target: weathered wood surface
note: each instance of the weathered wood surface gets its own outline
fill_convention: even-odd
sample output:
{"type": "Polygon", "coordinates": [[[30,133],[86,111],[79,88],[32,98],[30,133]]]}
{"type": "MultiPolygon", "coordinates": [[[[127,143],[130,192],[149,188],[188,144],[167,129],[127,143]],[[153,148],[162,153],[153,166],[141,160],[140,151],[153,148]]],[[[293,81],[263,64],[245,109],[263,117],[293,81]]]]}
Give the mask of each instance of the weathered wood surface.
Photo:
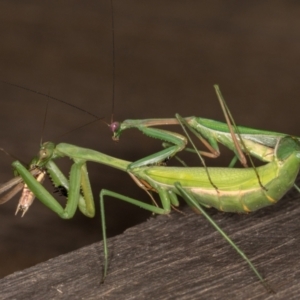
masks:
{"type": "Polygon", "coordinates": [[[102,243],[97,243],[46,262],[6,277],[0,281],[1,299],[145,299],[299,299],[300,279],[300,241],[299,237],[300,225],[298,221],[300,213],[299,196],[291,194],[275,206],[247,215],[227,214],[211,211],[211,214],[218,223],[246,253],[277,293],[273,295],[267,293],[247,265],[219,235],[204,218],[185,209],[186,216],[174,212],[169,216],[159,216],[128,230],[122,235],[109,239],[110,259],[109,274],[104,284],[99,285],[102,269],[102,243]]]}

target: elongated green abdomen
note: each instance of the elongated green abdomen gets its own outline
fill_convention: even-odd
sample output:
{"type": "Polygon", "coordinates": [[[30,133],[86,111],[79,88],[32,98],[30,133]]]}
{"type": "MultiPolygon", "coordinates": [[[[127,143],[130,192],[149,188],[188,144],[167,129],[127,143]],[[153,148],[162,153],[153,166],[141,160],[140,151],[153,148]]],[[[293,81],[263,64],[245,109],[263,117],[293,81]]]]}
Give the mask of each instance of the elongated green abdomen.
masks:
{"type": "Polygon", "coordinates": [[[207,207],[214,207],[219,210],[227,212],[247,212],[254,211],[277,202],[293,185],[299,170],[299,159],[293,154],[283,163],[277,160],[257,168],[262,183],[265,189],[260,186],[257,176],[252,168],[241,169],[231,168],[208,168],[211,179],[217,189],[214,188],[209,181],[204,168],[158,167],[152,167],[141,169],[135,173],[136,176],[145,180],[159,192],[161,189],[172,191],[179,194],[174,185],[175,182],[180,182],[183,187],[194,196],[199,203],[207,207]]]}

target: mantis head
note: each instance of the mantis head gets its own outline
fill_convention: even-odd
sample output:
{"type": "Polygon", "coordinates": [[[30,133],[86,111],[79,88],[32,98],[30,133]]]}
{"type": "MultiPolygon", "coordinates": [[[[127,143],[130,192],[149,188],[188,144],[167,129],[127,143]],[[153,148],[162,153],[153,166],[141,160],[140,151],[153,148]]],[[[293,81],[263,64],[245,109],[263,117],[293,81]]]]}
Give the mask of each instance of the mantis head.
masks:
{"type": "Polygon", "coordinates": [[[109,126],[112,132],[113,132],[113,137],[111,138],[115,141],[118,141],[121,133],[120,127],[121,129],[121,127],[119,122],[114,122],[109,125],[109,126]]]}
{"type": "Polygon", "coordinates": [[[127,129],[132,128],[139,128],[142,123],[144,123],[140,120],[126,120],[122,122],[114,122],[109,125],[110,128],[113,133],[113,137],[111,138],[115,141],[118,141],[122,132],[127,129]]]}
{"type": "Polygon", "coordinates": [[[41,145],[41,146],[36,163],[36,166],[41,167],[45,166],[48,162],[50,160],[53,158],[54,151],[56,146],[54,143],[50,142],[46,142],[41,145]]]}

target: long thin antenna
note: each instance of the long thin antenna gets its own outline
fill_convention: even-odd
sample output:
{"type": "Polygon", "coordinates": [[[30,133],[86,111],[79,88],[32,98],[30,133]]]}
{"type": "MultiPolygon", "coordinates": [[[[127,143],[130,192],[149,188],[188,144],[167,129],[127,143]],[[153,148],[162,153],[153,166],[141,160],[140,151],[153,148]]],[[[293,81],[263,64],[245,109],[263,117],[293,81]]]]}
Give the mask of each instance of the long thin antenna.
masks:
{"type": "Polygon", "coordinates": [[[109,124],[103,120],[103,118],[101,119],[97,119],[83,125],[79,127],[77,127],[71,130],[59,135],[55,137],[54,138],[55,141],[56,139],[71,133],[80,129],[82,129],[82,128],[97,122],[100,121],[104,123],[105,125],[109,126],[109,124]]]}
{"type": "MultiPolygon", "coordinates": [[[[11,160],[19,160],[18,157],[15,156],[6,151],[4,148],[0,148],[0,152],[1,151],[9,157],[13,159],[11,160]]],[[[26,166],[26,163],[25,164],[26,166]]]]}
{"type": "Polygon", "coordinates": [[[102,117],[100,117],[81,108],[68,102],[54,97],[38,91],[22,86],[20,86],[16,84],[8,82],[1,80],[0,81],[0,82],[4,83],[8,85],[16,87],[27,91],[35,93],[39,95],[41,95],[48,98],[65,104],[83,112],[97,119],[102,119],[102,117]]]}
{"type": "Polygon", "coordinates": [[[115,46],[114,27],[114,11],[113,0],[110,0],[111,4],[111,23],[112,41],[112,68],[113,66],[112,75],[112,108],[111,119],[111,123],[113,123],[114,115],[114,109],[115,91],[115,46]]]}
{"type": "Polygon", "coordinates": [[[42,129],[40,142],[40,146],[42,146],[43,142],[43,137],[45,128],[47,115],[48,111],[49,101],[49,97],[47,100],[45,113],[44,116],[43,124],[42,129]]]}

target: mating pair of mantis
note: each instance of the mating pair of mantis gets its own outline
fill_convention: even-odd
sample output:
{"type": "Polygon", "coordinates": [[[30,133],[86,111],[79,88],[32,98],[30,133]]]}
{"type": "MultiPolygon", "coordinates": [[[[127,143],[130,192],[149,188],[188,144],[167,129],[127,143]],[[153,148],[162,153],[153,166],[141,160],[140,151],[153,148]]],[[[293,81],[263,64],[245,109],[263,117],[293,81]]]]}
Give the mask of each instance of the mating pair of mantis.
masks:
{"type": "Polygon", "coordinates": [[[86,216],[93,217],[95,213],[94,202],[87,171],[86,162],[91,161],[107,165],[119,169],[128,173],[139,187],[146,191],[150,196],[154,203],[148,204],[108,190],[100,190],[100,207],[104,249],[104,279],[107,275],[108,261],[108,251],[105,224],[104,197],[109,196],[125,201],[157,214],[170,214],[171,208],[179,205],[178,196],[182,197],[190,207],[202,214],[247,262],[261,282],[269,289],[266,282],[248,258],[210,217],[203,208],[212,207],[225,212],[251,212],[275,203],[293,186],[300,167],[300,143],[298,138],[279,133],[236,126],[218,87],[214,86],[226,119],[226,123],[195,117],[182,118],[178,115],[172,119],[127,120],[121,123],[110,124],[113,131],[113,139],[118,140],[123,131],[130,128],[140,129],[145,135],[165,141],[163,150],[134,162],[130,162],[109,156],[100,152],[63,143],[56,145],[50,141],[42,144],[37,158],[33,160],[29,168],[25,168],[20,162],[16,161],[12,164],[19,176],[0,187],[0,194],[14,187],[11,191],[3,197],[0,203],[7,202],[17,191],[24,189],[17,210],[22,210],[24,214],[31,204],[35,196],[43,203],[62,218],[67,219],[72,218],[78,208],[86,216]],[[245,168],[232,168],[236,160],[227,168],[216,168],[206,167],[202,156],[217,157],[219,153],[218,143],[223,144],[234,152],[245,168]],[[186,148],[188,139],[202,161],[203,167],[166,167],[164,162],[186,148]],[[46,171],[56,187],[65,187],[68,192],[68,199],[65,208],[41,185],[46,171]],[[54,160],[66,156],[73,160],[69,179],[67,179],[55,164],[54,160]],[[153,128],[151,126],[181,124],[186,136],[174,132],[153,128]],[[187,128],[204,143],[208,151],[197,151],[186,129],[187,128]],[[250,157],[256,157],[267,164],[255,168],[250,157]],[[157,205],[151,193],[157,192],[161,201],[161,206],[157,205]],[[253,167],[247,167],[246,156],[248,156],[253,167]]]}

